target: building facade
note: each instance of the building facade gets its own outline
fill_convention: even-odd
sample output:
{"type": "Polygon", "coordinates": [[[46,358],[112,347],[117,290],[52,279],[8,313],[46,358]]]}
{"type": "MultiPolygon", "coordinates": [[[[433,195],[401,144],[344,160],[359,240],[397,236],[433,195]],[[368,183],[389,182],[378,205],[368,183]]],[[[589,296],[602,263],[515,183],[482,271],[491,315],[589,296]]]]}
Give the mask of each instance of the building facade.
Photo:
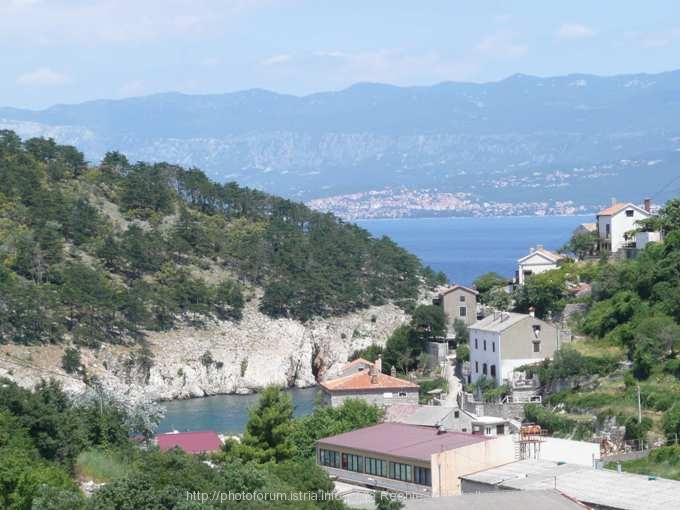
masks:
{"type": "Polygon", "coordinates": [[[644,208],[639,207],[631,203],[615,203],[611,206],[601,211],[597,215],[597,229],[599,249],[601,253],[615,253],[630,244],[633,240],[625,238],[627,233],[634,230],[639,227],[638,221],[651,217],[651,203],[646,199],[644,208]]]}
{"type": "Polygon", "coordinates": [[[346,376],[325,381],[320,384],[323,394],[323,403],[335,407],[341,406],[346,399],[359,399],[380,407],[399,403],[408,404],[418,404],[419,398],[419,388],[417,384],[381,373],[382,363],[379,358],[368,370],[361,370],[346,376]]]}
{"type": "Polygon", "coordinates": [[[519,284],[523,285],[528,277],[558,268],[558,263],[563,257],[558,254],[545,249],[542,244],[530,249],[529,254],[523,257],[518,260],[518,267],[516,279],[519,284]]]}
{"type": "Polygon", "coordinates": [[[455,284],[442,290],[434,301],[434,303],[442,307],[447,317],[449,328],[450,329],[456,319],[462,320],[467,326],[473,323],[477,320],[477,299],[478,291],[458,284],[455,284]]]}
{"type": "Polygon", "coordinates": [[[470,380],[473,384],[483,377],[494,379],[499,386],[506,380],[512,380],[513,371],[523,365],[539,362],[547,358],[552,358],[555,352],[566,339],[558,338],[558,332],[555,326],[531,315],[507,312],[495,312],[469,327],[470,367],[470,380]]]}
{"type": "Polygon", "coordinates": [[[391,491],[417,493],[428,495],[459,494],[461,490],[459,477],[465,474],[500,465],[514,460],[514,446],[511,436],[489,438],[481,435],[445,432],[435,428],[391,423],[377,425],[322,439],[317,442],[316,462],[330,474],[347,483],[391,491]]]}

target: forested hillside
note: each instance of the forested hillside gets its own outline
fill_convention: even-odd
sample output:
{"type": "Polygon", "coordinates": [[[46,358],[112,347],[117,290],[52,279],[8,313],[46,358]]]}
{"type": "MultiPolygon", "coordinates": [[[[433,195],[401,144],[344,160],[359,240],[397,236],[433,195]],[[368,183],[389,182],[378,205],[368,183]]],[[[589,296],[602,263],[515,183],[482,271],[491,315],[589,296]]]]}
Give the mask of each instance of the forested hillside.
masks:
{"type": "Polygon", "coordinates": [[[289,317],[304,321],[316,316],[340,315],[373,304],[394,301],[407,308],[412,305],[420,287],[442,279],[388,239],[372,239],[368,232],[328,214],[317,213],[300,204],[236,185],[212,183],[201,171],[167,164],[129,163],[123,155],[110,151],[98,167],[89,165],[74,147],[58,145],[52,140],[37,138],[23,141],[12,131],[0,131],[0,342],[57,342],[68,336],[81,343],[120,342],[142,336],[145,330],[166,330],[185,320],[197,325],[210,318],[238,321],[245,299],[260,299],[260,310],[273,317],[289,317]]]}

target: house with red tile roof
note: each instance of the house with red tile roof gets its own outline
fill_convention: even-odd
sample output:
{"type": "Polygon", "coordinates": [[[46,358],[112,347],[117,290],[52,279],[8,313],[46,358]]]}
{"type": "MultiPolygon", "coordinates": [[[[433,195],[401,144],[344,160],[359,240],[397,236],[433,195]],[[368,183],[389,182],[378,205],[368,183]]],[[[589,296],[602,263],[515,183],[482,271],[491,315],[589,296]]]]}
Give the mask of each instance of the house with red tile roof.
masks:
{"type": "Polygon", "coordinates": [[[354,360],[344,364],[341,368],[339,374],[338,372],[338,377],[342,377],[356,373],[364,371],[368,372],[373,365],[373,363],[363,358],[358,358],[354,360]]]}
{"type": "Polygon", "coordinates": [[[627,233],[639,228],[639,221],[651,217],[651,201],[646,199],[643,208],[631,203],[625,203],[615,202],[609,207],[600,211],[597,215],[597,229],[599,249],[601,253],[615,253],[622,249],[632,244],[632,240],[628,238],[627,233]]]}
{"type": "Polygon", "coordinates": [[[345,483],[384,490],[436,496],[459,494],[461,490],[459,476],[511,462],[515,457],[512,436],[486,437],[482,435],[457,432],[447,432],[435,427],[389,423],[385,423],[321,439],[317,443],[317,463],[332,476],[345,483]]]}
{"type": "Polygon", "coordinates": [[[195,454],[215,452],[220,451],[223,442],[215,431],[197,431],[195,432],[176,432],[159,434],[155,436],[155,442],[161,451],[167,451],[178,447],[187,453],[195,454]]]}
{"type": "Polygon", "coordinates": [[[400,379],[394,376],[382,373],[382,361],[379,359],[370,366],[369,370],[363,370],[341,377],[324,381],[320,384],[323,394],[323,402],[334,407],[339,407],[346,399],[361,399],[380,407],[397,403],[412,404],[418,404],[419,388],[417,384],[400,379]]]}

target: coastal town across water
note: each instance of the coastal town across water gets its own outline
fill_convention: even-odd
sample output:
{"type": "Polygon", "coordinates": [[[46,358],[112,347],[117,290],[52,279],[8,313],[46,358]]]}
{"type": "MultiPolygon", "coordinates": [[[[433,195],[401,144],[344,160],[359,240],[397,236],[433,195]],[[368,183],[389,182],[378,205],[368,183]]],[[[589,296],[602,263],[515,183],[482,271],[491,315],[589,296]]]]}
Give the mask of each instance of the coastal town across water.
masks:
{"type": "MultiPolygon", "coordinates": [[[[532,306],[527,313],[508,312],[506,306],[480,302],[480,289],[454,283],[440,289],[432,301],[446,316],[445,334],[427,343],[430,371],[439,374],[442,386],[422,393],[416,372],[398,375],[396,366],[385,366],[381,354],[371,360],[359,356],[328,373],[320,384],[320,405],[340,407],[349,400],[361,399],[384,410],[383,423],[317,440],[316,461],[331,477],[348,505],[375,491],[419,497],[407,502],[407,508],[439,508],[443,503],[457,509],[457,494],[488,493],[481,501],[503,504],[503,496],[490,494],[505,490],[528,491],[521,504],[533,507],[542,498],[553,498],[553,508],[602,508],[615,509],[664,508],[665,501],[680,500],[680,482],[661,480],[604,469],[605,463],[644,455],[644,445],[634,451],[611,432],[584,441],[554,437],[539,425],[527,422],[524,405],[542,403],[541,381],[530,367],[552,357],[568,344],[579,341],[568,328],[569,313],[577,313],[578,303],[567,307],[562,317],[537,317],[532,306]],[[482,397],[478,390],[487,380],[493,387],[507,387],[507,393],[495,400],[482,397]],[[461,343],[468,345],[467,359],[459,359],[461,343]],[[424,498],[447,495],[436,502],[424,498]]],[[[663,242],[662,233],[640,226],[655,213],[650,200],[639,204],[614,202],[575,230],[571,239],[585,241],[570,254],[579,263],[597,259],[625,260],[637,257],[649,242],[663,242]]],[[[536,276],[557,270],[568,257],[539,245],[531,246],[526,255],[518,259],[515,273],[497,292],[507,295],[536,276]]],[[[174,432],[157,435],[156,441],[161,449],[181,448],[194,454],[220,450],[224,437],[213,431],[174,432]]],[[[567,291],[575,296],[587,296],[592,290],[587,282],[571,281],[567,291]]]]}

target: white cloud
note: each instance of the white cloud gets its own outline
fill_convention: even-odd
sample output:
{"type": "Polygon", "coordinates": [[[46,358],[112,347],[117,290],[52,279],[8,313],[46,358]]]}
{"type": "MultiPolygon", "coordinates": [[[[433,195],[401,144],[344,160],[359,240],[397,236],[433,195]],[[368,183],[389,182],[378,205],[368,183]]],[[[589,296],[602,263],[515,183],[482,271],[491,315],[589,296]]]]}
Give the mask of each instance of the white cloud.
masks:
{"type": "Polygon", "coordinates": [[[124,97],[139,96],[144,94],[148,92],[144,81],[140,80],[135,80],[124,83],[119,90],[121,96],[124,97]]]}
{"type": "Polygon", "coordinates": [[[594,36],[595,32],[592,28],[582,24],[574,23],[565,23],[560,26],[557,33],[558,37],[565,39],[579,39],[588,38],[594,36]]]}
{"type": "Polygon", "coordinates": [[[36,86],[52,86],[61,85],[69,81],[68,75],[53,70],[48,67],[41,67],[23,74],[18,77],[16,81],[19,85],[36,86]]]}
{"type": "Polygon", "coordinates": [[[516,58],[525,56],[528,52],[529,48],[527,44],[516,42],[514,33],[506,31],[501,31],[485,38],[476,45],[477,51],[485,55],[498,58],[516,58]]]}
{"type": "Polygon", "coordinates": [[[291,54],[277,54],[269,57],[263,60],[262,64],[267,66],[281,64],[288,62],[292,59],[291,54]]]}
{"type": "Polygon", "coordinates": [[[267,5],[272,0],[231,0],[227,2],[218,0],[95,0],[80,1],[0,0],[0,39],[14,39],[26,44],[52,45],[75,42],[92,46],[101,43],[128,44],[172,38],[202,38],[221,33],[236,23],[242,13],[267,5]]]}
{"type": "Polygon", "coordinates": [[[429,83],[436,81],[467,79],[477,71],[477,64],[473,59],[465,60],[456,60],[447,58],[436,52],[410,54],[395,50],[383,49],[366,50],[349,52],[337,50],[314,51],[310,57],[317,62],[308,62],[326,76],[334,76],[337,82],[347,84],[357,82],[384,82],[398,84],[429,83]]]}
{"type": "Polygon", "coordinates": [[[676,28],[666,30],[643,32],[631,31],[624,34],[626,39],[631,43],[640,48],[653,50],[667,48],[673,46],[680,38],[680,28],[676,28]]]}

